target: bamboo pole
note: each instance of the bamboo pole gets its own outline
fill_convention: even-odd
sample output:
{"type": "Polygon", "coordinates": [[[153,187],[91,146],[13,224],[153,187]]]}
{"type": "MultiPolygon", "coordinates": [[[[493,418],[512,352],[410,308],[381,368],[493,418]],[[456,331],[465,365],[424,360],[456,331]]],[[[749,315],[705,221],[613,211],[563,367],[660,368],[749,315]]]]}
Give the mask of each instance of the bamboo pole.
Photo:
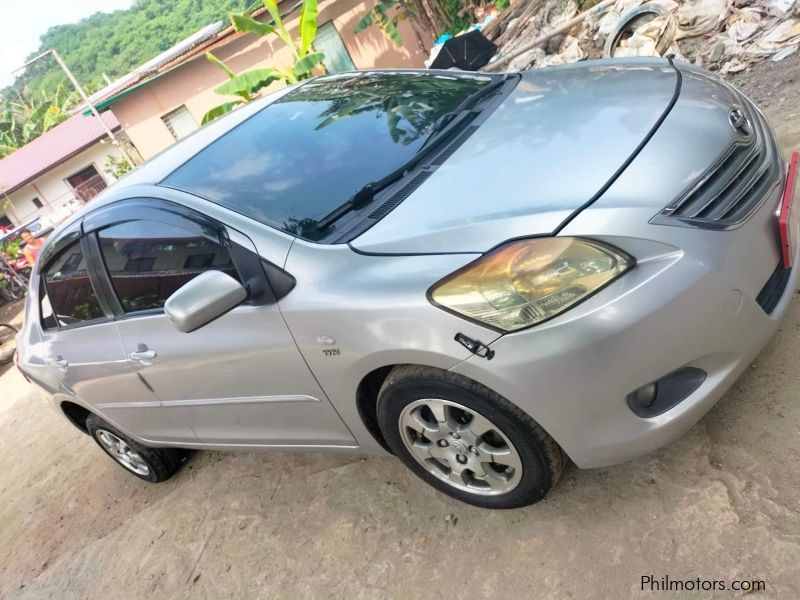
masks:
{"type": "Polygon", "coordinates": [[[542,4],[544,0],[524,0],[512,4],[485,27],[481,31],[485,37],[491,40],[499,39],[503,33],[502,28],[510,22],[528,12],[532,6],[537,6],[542,4]]]}
{"type": "Polygon", "coordinates": [[[31,64],[50,54],[55,60],[92,113],[95,118],[99,119],[100,124],[110,139],[112,144],[118,149],[131,168],[135,167],[135,165],[126,149],[120,144],[113,132],[100,115],[93,103],[89,99],[86,93],[69,68],[58,53],[54,48],[50,48],[41,54],[33,58],[17,69],[12,72],[16,72],[25,68],[31,64]]]}
{"type": "Polygon", "coordinates": [[[582,22],[589,16],[594,13],[603,12],[605,8],[615,3],[617,0],[602,0],[601,2],[564,23],[549,33],[540,36],[505,56],[501,55],[498,59],[485,66],[481,71],[490,72],[500,71],[515,58],[549,41],[550,39],[567,31],[576,25],[582,22]]]}

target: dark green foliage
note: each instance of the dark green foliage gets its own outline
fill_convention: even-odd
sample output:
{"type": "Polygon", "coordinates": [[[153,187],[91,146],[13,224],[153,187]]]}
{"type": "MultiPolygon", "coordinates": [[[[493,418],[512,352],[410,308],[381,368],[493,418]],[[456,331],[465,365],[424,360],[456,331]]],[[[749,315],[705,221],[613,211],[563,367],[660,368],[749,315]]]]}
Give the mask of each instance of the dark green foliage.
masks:
{"type": "MultiPolygon", "coordinates": [[[[52,27],[42,36],[40,48],[32,56],[52,47],[56,48],[81,83],[88,88],[104,86],[103,73],[107,74],[112,80],[125,74],[202,28],[218,20],[227,21],[229,12],[245,10],[252,0],[137,0],[130,9],[96,14],[77,23],[52,27]]],[[[53,60],[42,60],[29,67],[15,85],[19,88],[28,85],[35,92],[42,90],[54,90],[65,78],[53,60]]]]}
{"type": "Polygon", "coordinates": [[[462,0],[439,0],[443,11],[446,16],[447,24],[445,32],[453,35],[469,27],[473,24],[473,19],[469,13],[465,11],[462,0]]]}

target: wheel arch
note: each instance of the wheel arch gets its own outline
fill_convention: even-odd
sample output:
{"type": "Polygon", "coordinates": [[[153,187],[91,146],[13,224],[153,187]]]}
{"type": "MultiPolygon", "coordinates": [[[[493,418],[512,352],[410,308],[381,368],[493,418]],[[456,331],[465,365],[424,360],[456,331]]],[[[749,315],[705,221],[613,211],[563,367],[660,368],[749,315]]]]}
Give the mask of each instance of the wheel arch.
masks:
{"type": "Polygon", "coordinates": [[[388,452],[392,453],[378,425],[377,416],[377,403],[379,392],[384,382],[394,368],[402,365],[394,364],[376,368],[363,376],[356,390],[356,403],[359,416],[363,424],[378,444],[388,452]]]}
{"type": "Polygon", "coordinates": [[[86,420],[90,415],[95,414],[83,406],[70,401],[62,401],[59,405],[62,412],[69,421],[84,434],[89,435],[86,425],[86,420]]]}
{"type": "MultiPolygon", "coordinates": [[[[363,424],[376,441],[386,450],[392,453],[378,425],[377,416],[377,404],[379,393],[383,384],[394,369],[401,367],[420,367],[441,371],[456,379],[461,379],[466,383],[471,383],[487,389],[500,396],[536,422],[548,436],[553,437],[535,416],[487,385],[466,375],[438,367],[413,363],[397,363],[376,368],[363,376],[357,388],[356,397],[356,402],[359,415],[363,424]]],[[[553,438],[557,445],[558,440],[553,438]]]]}

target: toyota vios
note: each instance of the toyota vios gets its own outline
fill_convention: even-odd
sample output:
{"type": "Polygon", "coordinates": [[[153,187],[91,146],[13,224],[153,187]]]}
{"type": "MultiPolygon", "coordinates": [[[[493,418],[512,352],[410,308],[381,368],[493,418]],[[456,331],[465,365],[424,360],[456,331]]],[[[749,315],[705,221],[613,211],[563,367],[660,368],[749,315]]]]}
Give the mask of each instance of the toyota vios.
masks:
{"type": "Polygon", "coordinates": [[[515,507],[538,501],[556,483],[568,457],[581,468],[615,464],[655,450],[685,432],[720,398],[774,333],[795,288],[797,255],[793,168],[784,163],[766,118],[744,95],[702,70],[662,59],[590,62],[526,73],[494,75],[430,71],[361,72],[319,77],[261,99],[210,125],[143,165],[54,232],[36,264],[18,344],[20,370],[48,393],[54,406],[126,470],[155,483],[175,473],[188,449],[312,449],[355,452],[389,450],[430,485],[460,500],[484,507],[515,507]]]}

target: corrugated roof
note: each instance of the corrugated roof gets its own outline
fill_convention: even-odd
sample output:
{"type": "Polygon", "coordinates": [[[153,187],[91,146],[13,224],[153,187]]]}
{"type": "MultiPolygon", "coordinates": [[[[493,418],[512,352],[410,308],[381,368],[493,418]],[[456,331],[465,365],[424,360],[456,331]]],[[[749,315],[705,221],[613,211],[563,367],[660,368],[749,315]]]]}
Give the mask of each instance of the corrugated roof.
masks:
{"type": "MultiPolygon", "coordinates": [[[[107,134],[99,120],[93,116],[76,115],[47,132],[0,161],[0,192],[9,193],[23,186],[51,168],[63,162],[93,144],[107,134]]],[[[104,112],[101,116],[110,129],[115,130],[120,126],[115,116],[110,112],[104,112]]]]}
{"type": "MultiPolygon", "coordinates": [[[[112,82],[97,92],[89,96],[89,101],[96,105],[101,101],[118,93],[157,72],[160,68],[187,53],[197,46],[202,44],[222,30],[224,25],[224,21],[217,21],[196,32],[155,57],[149,60],[132,71],[112,82]]],[[[86,109],[86,105],[82,102],[73,112],[78,112],[86,109]]]]}
{"type": "MultiPolygon", "coordinates": [[[[232,26],[218,29],[215,33],[199,37],[195,42],[180,53],[169,60],[161,62],[159,66],[140,76],[129,80],[117,86],[110,92],[103,95],[103,99],[98,101],[94,104],[98,110],[104,110],[131,93],[159,78],[161,76],[205,53],[227,44],[250,33],[236,32],[232,26]]],[[[302,6],[302,2],[295,2],[282,14],[284,18],[302,6]]],[[[251,17],[256,18],[266,13],[266,8],[261,7],[249,12],[251,17]]],[[[282,8],[288,0],[279,0],[279,4],[282,8]]]]}

